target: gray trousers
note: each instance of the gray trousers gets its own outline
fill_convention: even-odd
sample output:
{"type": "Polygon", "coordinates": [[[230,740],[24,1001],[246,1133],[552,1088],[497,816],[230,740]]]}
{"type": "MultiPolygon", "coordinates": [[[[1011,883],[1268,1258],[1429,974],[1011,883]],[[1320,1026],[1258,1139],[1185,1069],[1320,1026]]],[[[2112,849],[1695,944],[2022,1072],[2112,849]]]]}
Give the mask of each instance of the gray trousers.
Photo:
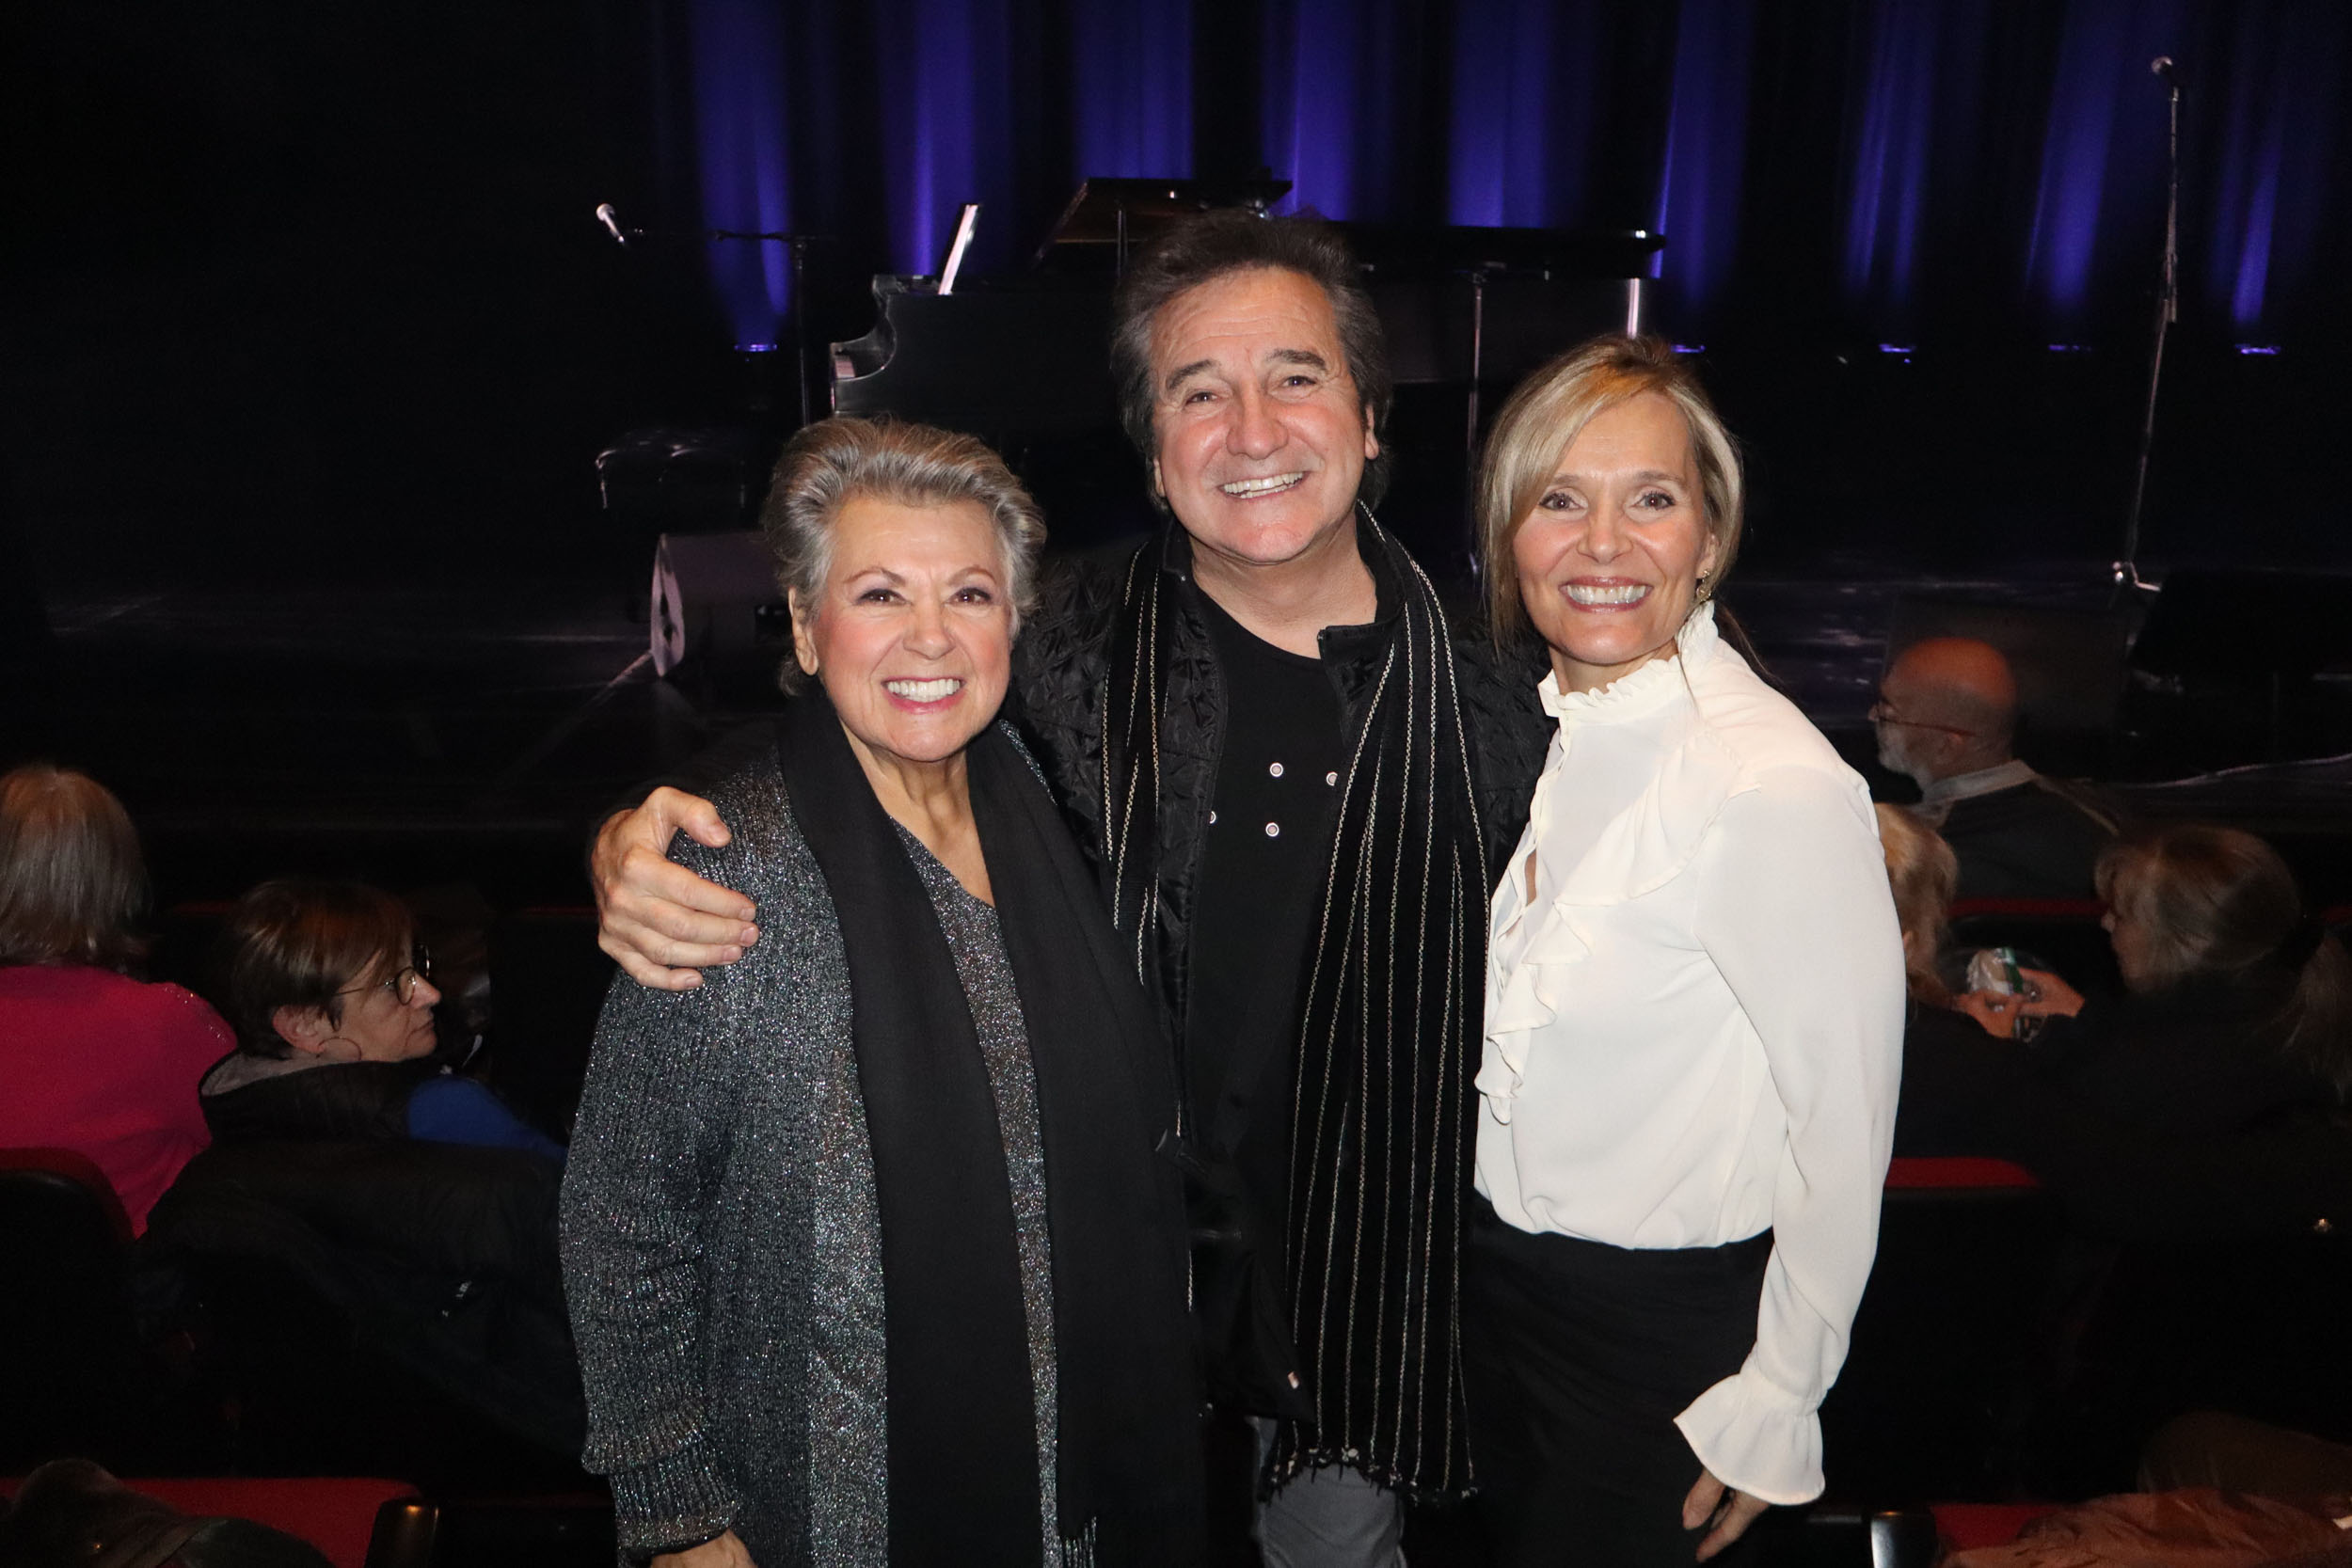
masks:
{"type": "MultiPolygon", "coordinates": [[[[1406,1568],[1402,1547],[1403,1508],[1398,1496],[1344,1465],[1304,1471],[1281,1486],[1258,1510],[1255,1532],[1266,1568],[1406,1568]]],[[[1271,1454],[1275,1427],[1273,1420],[1256,1419],[1261,1465],[1271,1454]]]]}

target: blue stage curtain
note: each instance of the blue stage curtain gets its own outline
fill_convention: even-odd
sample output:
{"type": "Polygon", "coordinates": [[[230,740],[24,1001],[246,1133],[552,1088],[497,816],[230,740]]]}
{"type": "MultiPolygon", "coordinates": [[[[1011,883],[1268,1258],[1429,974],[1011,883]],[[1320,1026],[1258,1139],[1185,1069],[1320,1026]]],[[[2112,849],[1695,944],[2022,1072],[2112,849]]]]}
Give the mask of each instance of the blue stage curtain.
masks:
{"type": "MultiPolygon", "coordinates": [[[[707,227],[805,226],[835,236],[848,269],[931,271],[961,201],[985,203],[976,267],[1020,266],[1075,182],[1090,175],[1237,177],[1262,166],[1295,183],[1291,205],[1347,220],[1658,230],[1669,238],[1661,270],[1667,325],[1679,336],[1775,313],[1861,340],[1973,339],[1992,316],[2030,339],[2139,331],[2161,231],[2165,97],[2148,60],[2173,55],[2190,87],[2183,126],[2183,258],[2192,304],[2244,338],[2274,337],[2327,303],[2330,260],[2344,252],[2343,84],[2352,76],[2352,25],[2340,0],[650,0],[673,139],[691,149],[693,203],[707,227]]],[[[788,284],[776,258],[714,254],[712,280],[741,340],[772,340],[788,284]]]]}

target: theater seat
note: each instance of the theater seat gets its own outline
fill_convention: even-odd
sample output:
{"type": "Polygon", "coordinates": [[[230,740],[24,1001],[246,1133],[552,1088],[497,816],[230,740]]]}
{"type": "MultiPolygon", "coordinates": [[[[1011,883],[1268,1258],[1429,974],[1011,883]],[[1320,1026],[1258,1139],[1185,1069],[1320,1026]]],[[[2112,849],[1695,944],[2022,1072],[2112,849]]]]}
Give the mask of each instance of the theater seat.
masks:
{"type": "Polygon", "coordinates": [[[2032,1503],[1939,1503],[1930,1506],[1940,1536],[1950,1549],[1956,1551],[2005,1544],[2014,1541],[2025,1526],[2066,1505],[2036,1502],[2032,1503]]]}
{"type": "Polygon", "coordinates": [[[1883,1498],[2002,1495],[2017,1484],[2035,1405],[2051,1275],[2060,1228],[2057,1203],[2024,1168],[1991,1158],[1895,1160],[1888,1170],[1876,1262],[1852,1328],[1848,1359],[1820,1411],[1825,1447],[1840,1496],[1883,1498]]]}
{"type": "Polygon", "coordinates": [[[2029,1170],[2010,1162],[1987,1157],[1954,1156],[1950,1157],[1900,1157],[1891,1160],[1885,1184],[1888,1194],[1936,1192],[1972,1191],[1988,1194],[2036,1189],[2040,1184],[2029,1170]]]}
{"type": "MultiPolygon", "coordinates": [[[[379,1529],[379,1517],[399,1502],[417,1497],[416,1488],[404,1481],[364,1478],[163,1478],[123,1480],[120,1485],[154,1498],[181,1513],[197,1518],[224,1517],[246,1519],[296,1537],[318,1548],[338,1568],[427,1568],[428,1559],[401,1557],[395,1549],[377,1550],[373,1544],[380,1534],[391,1542],[397,1533],[379,1529]]],[[[23,1478],[0,1479],[0,1495],[14,1496],[23,1478]]]]}
{"type": "Polygon", "coordinates": [[[142,1363],[130,1308],[128,1279],[130,1224],[104,1173],[86,1156],[65,1148],[0,1148],[0,1269],[9,1283],[0,1293],[0,1465],[21,1470],[60,1454],[99,1451],[108,1446],[119,1415],[129,1407],[133,1375],[142,1363]]]}

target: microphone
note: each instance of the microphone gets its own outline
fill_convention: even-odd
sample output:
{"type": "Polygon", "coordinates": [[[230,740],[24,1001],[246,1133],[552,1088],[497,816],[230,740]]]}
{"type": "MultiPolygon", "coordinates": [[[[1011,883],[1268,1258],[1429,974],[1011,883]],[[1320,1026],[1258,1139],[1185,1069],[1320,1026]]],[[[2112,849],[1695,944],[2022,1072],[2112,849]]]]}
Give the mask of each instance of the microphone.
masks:
{"type": "Polygon", "coordinates": [[[2164,79],[2169,84],[2175,84],[2175,62],[2169,55],[2160,55],[2152,60],[2150,68],[2152,73],[2164,79]]]}
{"type": "Polygon", "coordinates": [[[625,247],[628,243],[626,235],[617,224],[614,206],[608,202],[597,205],[596,216],[616,242],[625,247]]]}

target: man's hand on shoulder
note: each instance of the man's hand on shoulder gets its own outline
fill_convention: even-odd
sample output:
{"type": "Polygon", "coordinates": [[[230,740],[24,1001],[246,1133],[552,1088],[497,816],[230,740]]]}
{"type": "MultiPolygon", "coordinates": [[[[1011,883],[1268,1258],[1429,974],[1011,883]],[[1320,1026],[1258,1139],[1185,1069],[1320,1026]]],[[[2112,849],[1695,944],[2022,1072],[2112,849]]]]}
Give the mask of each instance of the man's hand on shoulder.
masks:
{"type": "Polygon", "coordinates": [[[752,901],[669,861],[667,851],[674,834],[680,831],[706,847],[720,847],[731,842],[731,832],[708,800],[663,786],[634,810],[614,814],[598,832],[591,857],[591,873],[600,916],[598,945],[639,983],[653,989],[682,991],[702,984],[701,967],[732,964],[758,939],[752,901]]]}

